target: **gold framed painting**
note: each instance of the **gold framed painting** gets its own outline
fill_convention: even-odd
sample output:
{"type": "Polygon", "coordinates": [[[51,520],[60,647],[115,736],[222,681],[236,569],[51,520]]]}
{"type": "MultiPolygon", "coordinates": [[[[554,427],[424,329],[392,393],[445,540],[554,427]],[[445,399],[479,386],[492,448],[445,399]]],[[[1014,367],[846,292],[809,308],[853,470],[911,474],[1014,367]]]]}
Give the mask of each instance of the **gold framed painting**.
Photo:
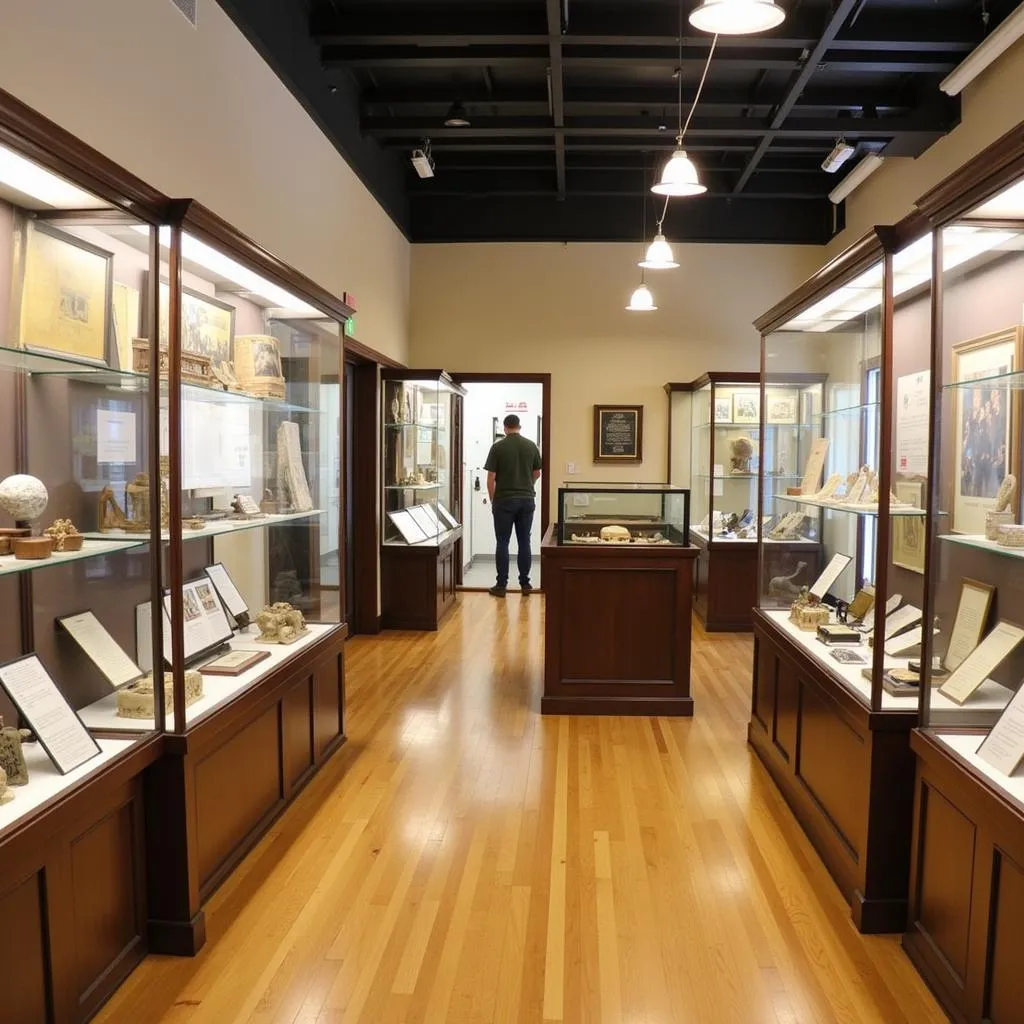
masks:
{"type": "Polygon", "coordinates": [[[113,254],[37,219],[26,221],[22,234],[20,308],[18,319],[20,347],[33,351],[69,357],[77,361],[106,365],[112,308],[113,254]]]}
{"type": "Polygon", "coordinates": [[[1024,326],[1015,326],[954,345],[952,349],[953,451],[954,470],[952,480],[953,493],[951,530],[956,533],[984,534],[986,514],[994,509],[996,496],[1007,472],[1016,474],[1019,460],[1020,400],[1018,392],[1008,382],[1021,370],[1024,351],[1024,326]]]}
{"type": "MultiPolygon", "coordinates": [[[[892,516],[892,561],[894,565],[923,575],[925,570],[926,520],[924,516],[908,515],[892,516]]],[[[915,508],[923,508],[922,501],[923,484],[919,481],[894,481],[893,492],[898,500],[915,508]]]]}
{"type": "MultiPolygon", "coordinates": [[[[235,324],[235,308],[227,303],[183,286],[181,300],[181,351],[206,357],[214,368],[231,363],[235,324]]],[[[159,348],[164,349],[168,346],[169,284],[161,279],[159,290],[159,348]]]]}

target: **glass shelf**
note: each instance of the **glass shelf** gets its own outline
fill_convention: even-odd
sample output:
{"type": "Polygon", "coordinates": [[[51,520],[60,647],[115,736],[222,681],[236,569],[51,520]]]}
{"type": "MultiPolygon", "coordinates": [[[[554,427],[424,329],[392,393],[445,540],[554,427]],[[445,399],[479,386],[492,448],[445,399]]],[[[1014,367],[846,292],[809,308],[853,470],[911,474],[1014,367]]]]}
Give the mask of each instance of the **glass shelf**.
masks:
{"type": "Polygon", "coordinates": [[[434,423],[406,422],[400,423],[387,423],[384,425],[387,430],[411,429],[412,428],[436,431],[440,429],[438,424],[434,423]]]}
{"type": "MultiPolygon", "coordinates": [[[[324,514],[322,509],[288,514],[269,514],[262,518],[249,520],[215,520],[207,522],[203,529],[193,530],[185,527],[182,532],[184,541],[201,540],[220,535],[237,533],[255,529],[260,529],[283,523],[318,517],[324,514]]],[[[87,540],[113,540],[137,538],[134,543],[148,543],[149,534],[133,534],[117,529],[104,532],[93,531],[84,533],[87,540]]],[[[161,531],[161,540],[170,540],[167,531],[161,531]]]]}
{"type": "Polygon", "coordinates": [[[948,534],[939,536],[939,540],[968,547],[989,551],[1000,556],[1019,559],[1024,559],[1024,548],[1013,548],[1001,545],[996,542],[988,540],[984,535],[948,534]]]}
{"type": "Polygon", "coordinates": [[[818,414],[818,419],[826,419],[832,417],[870,411],[877,411],[880,407],[878,402],[870,402],[852,406],[848,406],[824,411],[818,414]]]}
{"type": "Polygon", "coordinates": [[[969,380],[944,384],[943,391],[954,391],[980,389],[1008,392],[1024,391],[1024,372],[1018,371],[1000,374],[969,380]]]}
{"type": "MultiPolygon", "coordinates": [[[[809,506],[847,513],[852,515],[877,518],[879,514],[878,505],[849,505],[828,500],[809,497],[780,494],[775,494],[774,499],[809,506]]],[[[914,507],[896,507],[889,510],[891,516],[926,516],[925,510],[914,507]]]]}
{"type": "Polygon", "coordinates": [[[148,543],[148,535],[131,538],[127,535],[121,535],[124,539],[107,539],[110,534],[96,535],[85,534],[86,538],[80,551],[74,552],[55,552],[45,559],[18,560],[12,555],[0,556],[0,576],[24,572],[35,571],[69,563],[107,555],[141,546],[148,543]],[[104,539],[87,539],[98,535],[104,539]]]}
{"type": "MultiPolygon", "coordinates": [[[[710,476],[707,474],[692,474],[696,479],[720,481],[737,480],[756,480],[760,477],[758,473],[736,473],[710,476]]],[[[784,480],[793,480],[802,479],[802,475],[796,474],[767,474],[767,479],[784,480]]]]}
{"type": "Polygon", "coordinates": [[[692,432],[708,430],[712,426],[718,429],[727,429],[731,430],[740,429],[776,429],[780,428],[799,429],[814,429],[817,424],[807,423],[782,423],[770,422],[763,424],[758,422],[750,423],[739,423],[728,421],[717,421],[713,423],[708,422],[692,425],[692,432]]]}
{"type": "Polygon", "coordinates": [[[433,484],[411,485],[404,485],[400,484],[392,485],[386,485],[384,489],[387,491],[401,490],[418,491],[431,491],[441,489],[444,485],[440,483],[433,484]]]}
{"type": "MultiPolygon", "coordinates": [[[[143,392],[148,389],[149,380],[148,375],[80,361],[64,356],[0,347],[0,369],[27,374],[31,376],[53,377],[105,387],[126,392],[143,392]]],[[[227,391],[218,386],[183,383],[182,390],[185,400],[202,401],[219,404],[237,404],[254,405],[271,411],[318,414],[319,410],[281,400],[260,397],[237,391],[227,391]]],[[[168,392],[167,381],[161,381],[161,396],[166,399],[168,392]]]]}

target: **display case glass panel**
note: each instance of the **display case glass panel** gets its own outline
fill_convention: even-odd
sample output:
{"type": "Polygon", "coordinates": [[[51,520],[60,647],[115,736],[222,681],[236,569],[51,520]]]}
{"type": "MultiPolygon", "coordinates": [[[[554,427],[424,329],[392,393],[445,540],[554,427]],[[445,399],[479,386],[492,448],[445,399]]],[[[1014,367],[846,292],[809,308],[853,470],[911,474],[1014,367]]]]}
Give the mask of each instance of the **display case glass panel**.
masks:
{"type": "MultiPolygon", "coordinates": [[[[156,404],[148,375],[134,370],[130,342],[146,330],[145,293],[157,229],[7,147],[0,146],[0,610],[0,761],[9,785],[0,785],[0,834],[74,787],[99,767],[125,755],[154,732],[155,722],[132,720],[125,690],[138,687],[153,647],[137,644],[136,605],[149,600],[158,566],[150,540],[157,519],[149,503],[156,404]],[[98,532],[109,499],[131,510],[133,530],[112,537],[98,532]],[[99,699],[109,699],[123,739],[99,736],[88,710],[99,699]],[[31,737],[19,736],[19,727],[31,730],[31,737]]],[[[152,699],[159,701],[163,683],[157,679],[152,699]]]]}
{"type": "Polygon", "coordinates": [[[661,484],[642,484],[576,482],[563,484],[558,493],[558,520],[555,532],[559,544],[662,546],[684,546],[688,544],[690,516],[690,490],[661,484]]]}
{"type": "Polygon", "coordinates": [[[918,687],[903,688],[911,662],[920,662],[923,636],[923,547],[929,438],[930,351],[928,341],[930,242],[925,236],[886,256],[879,242],[875,262],[858,264],[763,339],[764,373],[762,429],[766,429],[773,393],[781,394],[796,381],[817,379],[818,385],[798,389],[798,457],[788,470],[793,479],[769,472],[770,459],[762,471],[761,609],[844,687],[873,709],[911,711],[915,705],[918,687]],[[780,558],[772,545],[796,537],[820,547],[814,561],[792,545],[780,558]]]}
{"type": "Polygon", "coordinates": [[[935,327],[936,365],[941,367],[941,398],[937,418],[935,510],[929,557],[930,600],[936,629],[921,697],[922,723],[966,762],[1024,810],[1024,783],[1017,768],[1024,757],[1024,701],[1020,684],[1024,674],[1024,534],[1020,494],[1024,340],[1024,186],[1023,181],[990,198],[935,234],[941,268],[940,311],[935,327]]]}
{"type": "Polygon", "coordinates": [[[460,526],[461,486],[456,445],[463,392],[444,372],[388,371],[382,374],[382,430],[383,542],[387,545],[436,544],[460,526]]]}
{"type": "MultiPolygon", "coordinates": [[[[340,419],[341,324],[227,251],[189,231],[180,232],[180,388],[171,389],[165,365],[170,339],[172,255],[179,233],[161,229],[159,346],[137,341],[134,354],[137,367],[160,358],[161,386],[159,401],[161,504],[157,511],[163,537],[169,542],[162,600],[163,664],[178,672],[185,706],[179,729],[187,729],[294,658],[341,624],[340,419]],[[175,531],[171,510],[172,466],[179,484],[181,528],[175,531]],[[176,584],[169,565],[180,558],[181,584],[176,584]],[[181,631],[180,662],[171,637],[181,631]]],[[[90,724],[118,730],[109,699],[90,708],[90,724]]],[[[122,537],[127,526],[110,520],[103,536],[122,537]]],[[[140,638],[146,625],[140,608],[140,638]]]]}

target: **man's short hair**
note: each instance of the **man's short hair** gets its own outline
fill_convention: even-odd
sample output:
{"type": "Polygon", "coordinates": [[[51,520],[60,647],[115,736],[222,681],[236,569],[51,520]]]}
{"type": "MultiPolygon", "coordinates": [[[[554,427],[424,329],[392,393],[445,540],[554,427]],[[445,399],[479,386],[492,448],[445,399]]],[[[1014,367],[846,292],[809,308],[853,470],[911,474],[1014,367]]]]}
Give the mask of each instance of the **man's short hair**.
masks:
{"type": "Polygon", "coordinates": [[[503,426],[506,428],[519,428],[521,424],[518,416],[514,414],[508,414],[503,421],[503,426]]]}

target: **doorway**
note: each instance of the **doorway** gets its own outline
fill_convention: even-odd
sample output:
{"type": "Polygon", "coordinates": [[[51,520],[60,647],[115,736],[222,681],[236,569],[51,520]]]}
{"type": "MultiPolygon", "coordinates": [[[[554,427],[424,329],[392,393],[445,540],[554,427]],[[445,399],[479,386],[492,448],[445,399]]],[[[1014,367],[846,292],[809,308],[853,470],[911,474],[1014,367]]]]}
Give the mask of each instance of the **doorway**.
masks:
{"type": "MultiPolygon", "coordinates": [[[[512,412],[520,417],[522,435],[538,445],[546,462],[549,375],[519,375],[507,377],[462,374],[456,377],[467,392],[463,402],[463,486],[462,589],[487,589],[495,584],[495,541],[491,508],[487,492],[485,462],[492,444],[504,437],[503,422],[505,416],[512,412]]],[[[547,499],[548,483],[545,472],[538,485],[537,506],[531,537],[533,564],[531,579],[535,587],[541,586],[539,553],[542,536],[547,524],[547,499]]],[[[509,591],[518,590],[515,562],[518,551],[514,535],[510,545],[510,567],[509,591]]]]}

